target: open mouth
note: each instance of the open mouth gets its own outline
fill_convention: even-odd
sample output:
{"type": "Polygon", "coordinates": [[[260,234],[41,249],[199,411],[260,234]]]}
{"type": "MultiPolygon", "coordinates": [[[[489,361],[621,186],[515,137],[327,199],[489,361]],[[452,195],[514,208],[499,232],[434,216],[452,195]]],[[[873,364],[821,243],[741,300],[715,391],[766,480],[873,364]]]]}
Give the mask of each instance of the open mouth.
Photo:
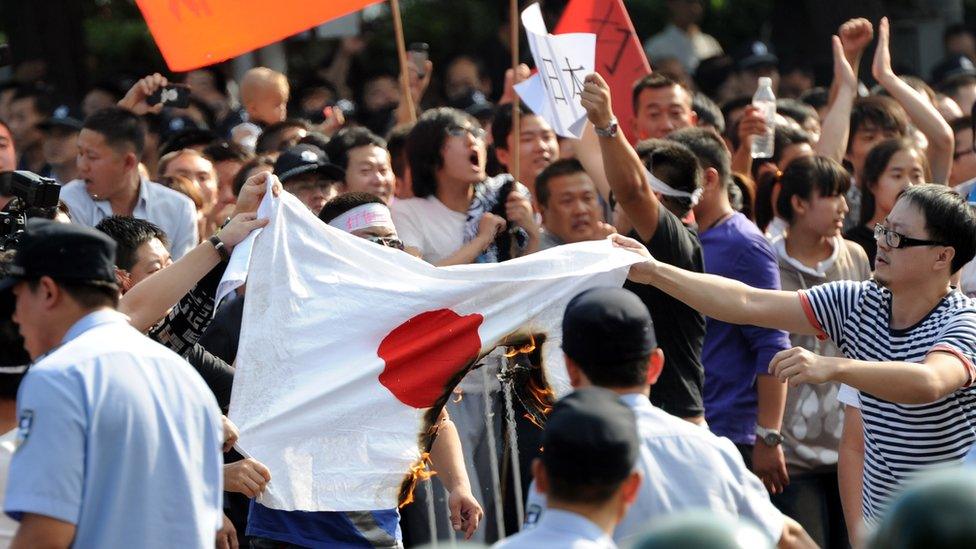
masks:
{"type": "Polygon", "coordinates": [[[479,155],[477,151],[471,151],[469,158],[471,164],[475,167],[480,167],[480,160],[479,155]]]}

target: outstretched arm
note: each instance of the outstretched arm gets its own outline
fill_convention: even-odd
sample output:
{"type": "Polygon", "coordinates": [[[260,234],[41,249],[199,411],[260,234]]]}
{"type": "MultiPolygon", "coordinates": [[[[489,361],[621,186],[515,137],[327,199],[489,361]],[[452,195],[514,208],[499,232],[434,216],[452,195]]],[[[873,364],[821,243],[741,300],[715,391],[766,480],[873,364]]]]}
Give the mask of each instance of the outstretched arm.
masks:
{"type": "Polygon", "coordinates": [[[615,245],[644,256],[648,259],[631,267],[629,278],[634,282],[652,285],[709,317],[733,324],[757,326],[784,330],[795,334],[816,335],[820,333],[809,321],[803,309],[799,295],[795,292],[757,289],[737,281],[714,275],[691,272],[654,260],[644,246],[632,239],[614,234],[612,238],[615,245]]]}

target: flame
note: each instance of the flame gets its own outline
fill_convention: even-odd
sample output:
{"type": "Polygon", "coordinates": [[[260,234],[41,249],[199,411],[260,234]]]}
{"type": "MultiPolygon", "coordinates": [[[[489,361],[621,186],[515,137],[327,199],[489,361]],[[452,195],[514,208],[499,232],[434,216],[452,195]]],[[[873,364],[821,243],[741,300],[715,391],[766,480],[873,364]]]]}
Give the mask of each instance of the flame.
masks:
{"type": "Polygon", "coordinates": [[[414,501],[414,491],[420,481],[426,481],[437,473],[429,468],[430,460],[430,456],[429,452],[423,452],[417,462],[411,465],[409,474],[411,478],[408,492],[403,500],[399,505],[400,509],[414,501]]]}
{"type": "Polygon", "coordinates": [[[510,358],[516,356],[520,354],[528,354],[532,352],[536,349],[536,344],[534,336],[532,333],[529,333],[529,342],[521,347],[510,347],[508,351],[506,351],[504,355],[506,358],[510,358]]]}
{"type": "MultiPolygon", "coordinates": [[[[552,409],[552,406],[556,399],[554,392],[550,387],[540,386],[532,378],[529,383],[526,385],[531,404],[543,417],[547,417],[552,409]]],[[[528,413],[524,416],[541,430],[544,426],[539,418],[536,414],[528,413]]]]}

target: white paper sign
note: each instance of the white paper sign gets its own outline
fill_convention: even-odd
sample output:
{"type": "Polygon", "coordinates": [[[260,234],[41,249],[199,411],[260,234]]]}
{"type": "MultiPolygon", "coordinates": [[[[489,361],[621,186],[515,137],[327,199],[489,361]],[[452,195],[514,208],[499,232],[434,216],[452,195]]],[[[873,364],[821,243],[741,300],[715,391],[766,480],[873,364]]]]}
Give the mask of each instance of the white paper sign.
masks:
{"type": "Polygon", "coordinates": [[[596,35],[591,33],[574,33],[554,35],[548,33],[538,3],[531,5],[522,12],[521,18],[538,72],[527,80],[514,86],[516,91],[527,106],[546,120],[557,134],[565,137],[580,138],[586,119],[586,113],[580,103],[584,78],[594,71],[596,35]]]}

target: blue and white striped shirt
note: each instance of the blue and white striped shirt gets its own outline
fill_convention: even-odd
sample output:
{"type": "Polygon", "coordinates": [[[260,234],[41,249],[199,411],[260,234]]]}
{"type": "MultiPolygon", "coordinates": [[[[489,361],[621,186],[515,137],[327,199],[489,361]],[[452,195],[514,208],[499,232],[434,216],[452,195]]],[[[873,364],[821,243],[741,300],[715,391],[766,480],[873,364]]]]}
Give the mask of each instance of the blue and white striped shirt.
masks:
{"type": "MultiPolygon", "coordinates": [[[[862,505],[864,519],[869,525],[881,516],[890,502],[914,476],[927,470],[960,462],[976,441],[976,387],[967,386],[935,402],[920,405],[896,404],[844,385],[838,397],[843,403],[860,408],[862,416],[865,451],[863,478],[862,505]]],[[[827,283],[802,292],[801,296],[819,326],[838,346],[848,358],[866,361],[900,361],[921,364],[929,353],[936,351],[950,352],[960,358],[973,380],[976,357],[976,301],[953,289],[926,316],[913,326],[897,330],[890,327],[892,293],[872,280],[862,282],[842,281],[827,283]]]]}

